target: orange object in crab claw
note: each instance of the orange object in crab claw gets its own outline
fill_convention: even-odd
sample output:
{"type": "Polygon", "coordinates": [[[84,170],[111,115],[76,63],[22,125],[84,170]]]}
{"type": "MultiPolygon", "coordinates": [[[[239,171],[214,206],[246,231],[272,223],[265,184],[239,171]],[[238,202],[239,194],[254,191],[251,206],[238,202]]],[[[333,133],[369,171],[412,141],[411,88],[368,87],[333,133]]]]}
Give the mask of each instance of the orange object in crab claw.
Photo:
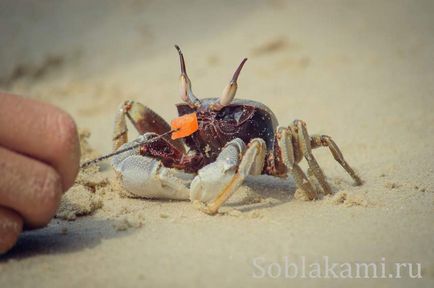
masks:
{"type": "Polygon", "coordinates": [[[174,119],[171,122],[171,126],[172,130],[177,130],[172,133],[171,138],[173,140],[191,135],[192,134],[198,130],[198,122],[196,113],[195,112],[193,113],[184,115],[174,119]]]}

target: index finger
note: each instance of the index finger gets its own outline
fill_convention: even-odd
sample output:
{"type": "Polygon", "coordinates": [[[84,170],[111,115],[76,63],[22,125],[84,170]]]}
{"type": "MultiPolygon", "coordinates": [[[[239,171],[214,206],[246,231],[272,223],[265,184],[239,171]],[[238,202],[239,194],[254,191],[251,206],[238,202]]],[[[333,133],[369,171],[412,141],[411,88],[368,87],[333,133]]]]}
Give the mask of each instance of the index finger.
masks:
{"type": "Polygon", "coordinates": [[[8,94],[0,93],[0,145],[14,151],[18,152],[47,163],[58,171],[61,177],[64,190],[67,190],[73,183],[78,172],[80,156],[80,148],[76,126],[74,120],[64,111],[49,104],[34,100],[8,94]]]}

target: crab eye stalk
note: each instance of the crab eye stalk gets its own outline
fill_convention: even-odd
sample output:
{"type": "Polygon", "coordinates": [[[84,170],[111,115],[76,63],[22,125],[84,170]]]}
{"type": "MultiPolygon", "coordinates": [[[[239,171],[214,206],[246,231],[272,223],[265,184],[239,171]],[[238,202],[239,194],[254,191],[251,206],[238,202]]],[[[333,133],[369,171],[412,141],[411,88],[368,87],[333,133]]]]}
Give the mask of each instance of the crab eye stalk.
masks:
{"type": "Polygon", "coordinates": [[[212,106],[213,109],[217,111],[230,104],[233,100],[236,94],[238,86],[237,81],[240,73],[244,65],[247,60],[245,57],[238,67],[229,83],[225,88],[223,91],[222,95],[212,106]]]}
{"type": "Polygon", "coordinates": [[[182,52],[178,45],[175,45],[175,47],[179,53],[181,70],[180,81],[180,95],[182,100],[190,105],[190,106],[195,107],[200,106],[200,101],[194,95],[192,91],[192,87],[191,82],[187,74],[186,69],[184,57],[182,52]]]}

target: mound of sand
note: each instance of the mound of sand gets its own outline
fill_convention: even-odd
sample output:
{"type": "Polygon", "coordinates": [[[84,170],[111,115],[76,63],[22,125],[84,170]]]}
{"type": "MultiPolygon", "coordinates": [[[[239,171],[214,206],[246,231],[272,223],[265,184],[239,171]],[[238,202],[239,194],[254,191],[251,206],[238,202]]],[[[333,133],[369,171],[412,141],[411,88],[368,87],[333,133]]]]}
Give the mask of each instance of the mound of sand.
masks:
{"type": "MultiPolygon", "coordinates": [[[[75,220],[79,216],[89,215],[98,209],[102,208],[103,204],[102,198],[100,194],[104,194],[101,190],[106,190],[108,183],[108,179],[99,172],[98,166],[94,165],[80,170],[74,185],[63,196],[55,217],[66,220],[75,220]]],[[[87,130],[79,130],[81,157],[84,161],[95,158],[98,155],[96,151],[89,146],[88,139],[91,133],[87,130]]]]}

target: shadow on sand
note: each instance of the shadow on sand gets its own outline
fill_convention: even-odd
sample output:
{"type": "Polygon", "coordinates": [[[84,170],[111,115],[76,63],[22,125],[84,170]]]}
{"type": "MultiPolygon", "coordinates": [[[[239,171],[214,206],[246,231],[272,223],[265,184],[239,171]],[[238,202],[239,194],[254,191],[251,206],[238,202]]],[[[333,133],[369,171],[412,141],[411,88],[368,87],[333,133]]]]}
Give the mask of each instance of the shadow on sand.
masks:
{"type": "MultiPolygon", "coordinates": [[[[55,219],[46,227],[42,229],[24,232],[20,237],[15,247],[6,254],[0,256],[0,263],[15,259],[23,259],[35,256],[71,253],[85,249],[89,249],[99,245],[106,239],[118,238],[127,236],[135,232],[135,229],[130,229],[126,231],[116,231],[113,219],[101,219],[91,216],[89,217],[81,217],[73,222],[55,219]]],[[[243,187],[248,189],[249,193],[249,197],[237,197],[237,193],[234,194],[234,199],[225,204],[225,206],[231,207],[243,212],[268,208],[284,204],[292,199],[296,189],[293,181],[290,176],[287,180],[263,175],[258,176],[248,176],[243,187]],[[257,196],[261,199],[266,199],[266,201],[251,201],[257,196]]],[[[167,202],[160,200],[152,200],[158,202],[167,202]]],[[[137,201],[150,201],[140,199],[137,201]]]]}
{"type": "Polygon", "coordinates": [[[83,217],[71,222],[55,219],[46,227],[42,229],[24,232],[20,237],[15,247],[7,253],[0,256],[0,263],[15,259],[22,259],[38,255],[47,255],[71,253],[85,249],[89,249],[98,245],[105,239],[124,237],[134,232],[135,229],[130,229],[126,231],[117,231],[113,226],[114,220],[95,219],[95,217],[83,217]]]}
{"type": "Polygon", "coordinates": [[[233,198],[235,198],[234,200],[230,199],[225,205],[226,206],[234,208],[242,212],[248,212],[253,210],[269,208],[283,204],[292,200],[296,189],[295,183],[292,178],[279,178],[266,175],[260,175],[258,176],[248,176],[243,185],[251,192],[249,197],[239,199],[235,193],[233,198]],[[261,199],[266,201],[256,201],[256,198],[261,199]]]}

